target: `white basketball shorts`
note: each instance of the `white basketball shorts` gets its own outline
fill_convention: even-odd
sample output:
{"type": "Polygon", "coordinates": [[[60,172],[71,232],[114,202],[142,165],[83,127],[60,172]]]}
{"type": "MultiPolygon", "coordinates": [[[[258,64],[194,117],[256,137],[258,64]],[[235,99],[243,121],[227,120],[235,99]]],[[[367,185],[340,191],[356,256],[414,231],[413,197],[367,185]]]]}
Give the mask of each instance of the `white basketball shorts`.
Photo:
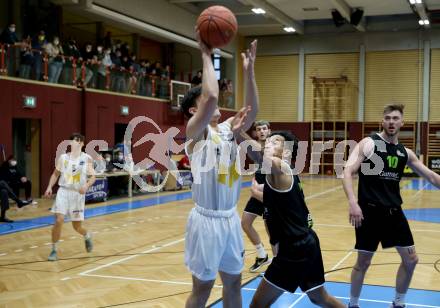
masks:
{"type": "Polygon", "coordinates": [[[73,221],[84,221],[85,195],[81,194],[77,191],[64,188],[60,187],[57,192],[56,199],[53,205],[51,212],[58,213],[70,218],[73,221]]]}
{"type": "Polygon", "coordinates": [[[221,211],[209,210],[196,205],[190,212],[186,228],[185,249],[185,264],[193,275],[200,280],[206,281],[215,279],[218,271],[224,272],[228,274],[237,275],[241,273],[244,263],[244,247],[241,228],[241,222],[235,207],[227,211],[221,211]]]}

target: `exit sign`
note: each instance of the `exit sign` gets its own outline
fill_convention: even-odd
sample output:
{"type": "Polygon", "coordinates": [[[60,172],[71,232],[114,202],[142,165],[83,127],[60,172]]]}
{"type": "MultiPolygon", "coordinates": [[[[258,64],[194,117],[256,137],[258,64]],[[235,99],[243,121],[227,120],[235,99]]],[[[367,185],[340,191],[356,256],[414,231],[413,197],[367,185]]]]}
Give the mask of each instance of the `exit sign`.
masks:
{"type": "Polygon", "coordinates": [[[23,101],[23,107],[26,108],[36,108],[37,100],[36,102],[36,97],[30,96],[24,96],[23,101]]]}

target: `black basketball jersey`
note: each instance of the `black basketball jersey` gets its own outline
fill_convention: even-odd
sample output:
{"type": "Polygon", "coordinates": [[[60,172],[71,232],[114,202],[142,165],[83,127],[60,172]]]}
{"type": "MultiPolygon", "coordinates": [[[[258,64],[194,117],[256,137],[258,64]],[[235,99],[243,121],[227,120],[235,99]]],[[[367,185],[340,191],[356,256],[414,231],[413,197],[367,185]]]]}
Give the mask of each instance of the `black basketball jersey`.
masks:
{"type": "MultiPolygon", "coordinates": [[[[363,173],[361,168],[359,172],[359,177],[358,194],[359,204],[371,203],[388,207],[400,207],[402,203],[402,199],[400,193],[400,181],[403,175],[408,158],[407,152],[404,146],[400,143],[396,144],[389,143],[382,139],[380,135],[376,134],[370,136],[374,142],[374,154],[378,156],[383,163],[384,169],[369,175],[363,173]]],[[[363,163],[369,164],[369,170],[374,169],[374,163],[370,157],[365,159],[363,163]]]]}
{"type": "Polygon", "coordinates": [[[294,182],[291,189],[285,192],[279,192],[272,188],[268,182],[266,176],[263,195],[263,204],[268,210],[268,214],[267,224],[272,238],[272,232],[277,240],[283,240],[287,239],[292,240],[296,240],[301,239],[308,234],[312,224],[311,216],[305,202],[304,196],[299,178],[297,175],[293,175],[294,182]]]}

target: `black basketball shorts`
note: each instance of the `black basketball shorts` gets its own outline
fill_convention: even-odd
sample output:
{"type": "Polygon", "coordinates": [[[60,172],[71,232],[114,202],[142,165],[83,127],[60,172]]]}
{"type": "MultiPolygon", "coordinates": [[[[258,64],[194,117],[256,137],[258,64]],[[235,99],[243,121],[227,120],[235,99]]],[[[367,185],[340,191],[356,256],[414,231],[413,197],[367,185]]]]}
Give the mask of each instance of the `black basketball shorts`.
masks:
{"type": "Polygon", "coordinates": [[[377,248],[380,242],[383,248],[400,247],[410,247],[414,245],[413,237],[407,220],[401,207],[395,208],[383,207],[385,206],[368,203],[359,205],[361,206],[364,218],[360,227],[355,229],[356,235],[356,243],[355,248],[362,251],[375,252],[377,248]]]}
{"type": "Polygon", "coordinates": [[[257,216],[262,216],[264,212],[264,208],[263,203],[256,199],[252,197],[251,197],[247,203],[245,208],[244,211],[245,212],[256,215],[257,216]]]}
{"type": "Polygon", "coordinates": [[[325,280],[324,275],[324,269],[319,240],[315,232],[310,229],[310,233],[301,241],[294,242],[283,240],[279,242],[279,248],[278,255],[272,261],[265,273],[264,278],[267,282],[282,290],[294,293],[299,286],[303,292],[311,291],[320,287],[324,284],[325,280]]]}

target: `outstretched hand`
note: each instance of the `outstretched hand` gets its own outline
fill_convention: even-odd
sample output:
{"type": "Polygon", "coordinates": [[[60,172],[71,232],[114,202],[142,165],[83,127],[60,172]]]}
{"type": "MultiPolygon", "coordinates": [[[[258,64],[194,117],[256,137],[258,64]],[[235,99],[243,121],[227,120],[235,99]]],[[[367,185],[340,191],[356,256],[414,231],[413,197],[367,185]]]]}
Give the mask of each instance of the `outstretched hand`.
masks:
{"type": "Polygon", "coordinates": [[[202,54],[205,54],[211,56],[212,52],[213,52],[212,48],[207,45],[203,41],[200,36],[200,32],[198,28],[196,26],[195,29],[196,38],[198,42],[200,50],[201,50],[202,54]]]}
{"type": "Polygon", "coordinates": [[[248,113],[251,109],[249,106],[248,107],[244,107],[239,110],[235,115],[232,120],[231,125],[231,129],[234,134],[234,135],[241,132],[242,129],[245,124],[245,121],[248,113]]]}
{"type": "Polygon", "coordinates": [[[257,44],[257,40],[255,40],[250,44],[250,48],[245,51],[247,52],[241,53],[241,55],[243,62],[243,69],[244,71],[248,71],[251,69],[253,69],[255,61],[256,56],[257,44]]]}

